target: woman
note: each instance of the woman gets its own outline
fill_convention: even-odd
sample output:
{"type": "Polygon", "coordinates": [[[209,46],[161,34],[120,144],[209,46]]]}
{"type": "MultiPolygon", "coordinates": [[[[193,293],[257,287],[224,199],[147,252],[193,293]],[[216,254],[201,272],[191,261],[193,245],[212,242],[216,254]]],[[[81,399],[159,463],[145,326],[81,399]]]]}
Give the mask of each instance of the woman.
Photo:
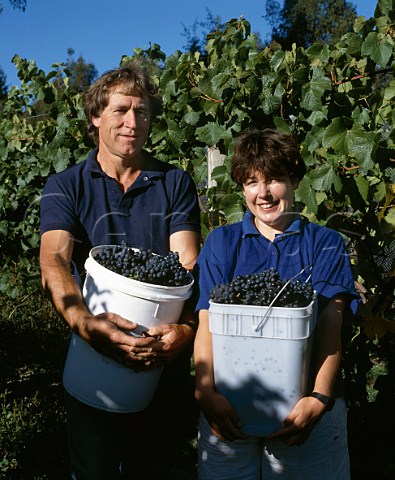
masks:
{"type": "Polygon", "coordinates": [[[196,373],[196,396],[202,411],[199,428],[199,480],[233,479],[254,480],[261,479],[318,479],[345,480],[350,478],[347,444],[346,409],[339,384],[339,375],[341,356],[341,329],[344,309],[357,298],[349,260],[343,240],[337,232],[309,222],[293,210],[294,193],[306,171],[299,149],[289,134],[270,129],[244,131],[237,141],[232,162],[232,178],[241,187],[248,209],[242,222],[217,228],[208,237],[199,257],[196,268],[200,292],[197,307],[199,314],[199,326],[195,342],[194,353],[196,373]],[[274,267],[283,279],[289,279],[311,264],[311,272],[307,268],[298,279],[304,282],[310,274],[314,289],[318,292],[319,316],[314,342],[315,351],[312,370],[312,391],[298,401],[283,421],[280,429],[265,438],[248,436],[243,433],[243,427],[230,402],[215,390],[211,336],[208,323],[209,294],[214,285],[229,283],[235,276],[255,273],[274,267]]]}

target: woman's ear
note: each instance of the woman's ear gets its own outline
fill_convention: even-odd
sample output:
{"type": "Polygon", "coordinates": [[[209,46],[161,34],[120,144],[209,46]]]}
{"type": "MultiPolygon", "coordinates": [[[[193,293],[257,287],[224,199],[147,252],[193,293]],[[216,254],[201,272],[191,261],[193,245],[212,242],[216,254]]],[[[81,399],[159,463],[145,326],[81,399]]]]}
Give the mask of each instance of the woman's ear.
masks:
{"type": "Polygon", "coordinates": [[[300,183],[300,181],[297,177],[293,177],[292,179],[291,177],[291,181],[293,189],[294,190],[296,190],[298,187],[300,183]]]}

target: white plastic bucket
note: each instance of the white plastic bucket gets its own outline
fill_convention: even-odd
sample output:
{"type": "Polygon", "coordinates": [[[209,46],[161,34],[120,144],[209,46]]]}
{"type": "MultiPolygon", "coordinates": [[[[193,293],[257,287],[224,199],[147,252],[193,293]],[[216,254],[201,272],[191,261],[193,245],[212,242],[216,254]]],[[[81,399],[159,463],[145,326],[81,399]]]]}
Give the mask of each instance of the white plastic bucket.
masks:
{"type": "Polygon", "coordinates": [[[210,302],[209,315],[209,322],[213,348],[214,375],[216,390],[227,398],[241,419],[243,432],[255,436],[264,436],[278,429],[282,421],[300,398],[306,393],[309,377],[309,367],[313,338],[313,332],[317,319],[316,302],[312,302],[309,306],[300,308],[272,307],[261,329],[255,331],[269,307],[237,305],[227,305],[210,302]]]}
{"type": "MultiPolygon", "coordinates": [[[[136,412],[145,409],[152,399],[159,381],[163,367],[141,372],[137,372],[99,353],[73,332],[63,374],[63,383],[66,390],[73,396],[82,402],[99,409],[114,412],[136,412]]],[[[89,311],[95,315],[105,312],[114,312],[129,320],[139,324],[138,333],[152,326],[178,322],[185,300],[191,296],[193,281],[191,274],[191,284],[180,287],[168,287],[149,284],[126,278],[107,269],[94,260],[95,254],[106,246],[100,246],[92,249],[85,265],[87,273],[83,288],[83,295],[89,311]]]]}

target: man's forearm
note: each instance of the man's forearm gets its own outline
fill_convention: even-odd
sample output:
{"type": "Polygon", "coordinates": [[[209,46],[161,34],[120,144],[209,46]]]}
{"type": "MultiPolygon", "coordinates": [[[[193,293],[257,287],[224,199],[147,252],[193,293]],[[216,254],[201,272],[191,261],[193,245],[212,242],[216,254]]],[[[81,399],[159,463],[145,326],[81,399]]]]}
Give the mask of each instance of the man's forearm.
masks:
{"type": "Polygon", "coordinates": [[[191,330],[191,339],[194,339],[198,326],[198,319],[197,314],[194,313],[194,302],[190,297],[185,303],[178,323],[181,325],[187,325],[191,330]]]}
{"type": "Polygon", "coordinates": [[[70,327],[74,331],[79,332],[79,318],[90,316],[82,296],[80,289],[70,272],[68,266],[62,265],[54,265],[50,266],[41,265],[42,277],[42,283],[45,294],[50,298],[58,313],[70,327]]]}

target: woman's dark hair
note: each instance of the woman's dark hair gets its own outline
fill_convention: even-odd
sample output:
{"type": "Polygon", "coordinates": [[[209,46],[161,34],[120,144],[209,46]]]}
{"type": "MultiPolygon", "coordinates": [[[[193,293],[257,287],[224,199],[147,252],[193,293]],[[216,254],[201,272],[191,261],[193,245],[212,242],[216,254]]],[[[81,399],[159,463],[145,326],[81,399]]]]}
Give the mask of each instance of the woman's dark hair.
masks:
{"type": "Polygon", "coordinates": [[[243,185],[249,176],[255,172],[260,172],[267,182],[274,179],[278,180],[286,176],[300,181],[306,173],[306,168],[300,153],[300,148],[291,135],[284,132],[268,128],[261,130],[254,128],[246,130],[240,134],[236,141],[231,168],[232,179],[239,185],[243,185]]]}
{"type": "Polygon", "coordinates": [[[160,111],[162,103],[159,94],[159,89],[143,67],[140,62],[133,60],[119,68],[111,70],[105,73],[94,82],[87,91],[84,96],[84,108],[86,117],[88,121],[88,133],[96,145],[98,145],[98,129],[92,124],[92,117],[99,117],[108,104],[110,95],[114,87],[121,86],[124,94],[129,95],[137,91],[141,95],[147,95],[149,99],[151,122],[160,111]]]}

